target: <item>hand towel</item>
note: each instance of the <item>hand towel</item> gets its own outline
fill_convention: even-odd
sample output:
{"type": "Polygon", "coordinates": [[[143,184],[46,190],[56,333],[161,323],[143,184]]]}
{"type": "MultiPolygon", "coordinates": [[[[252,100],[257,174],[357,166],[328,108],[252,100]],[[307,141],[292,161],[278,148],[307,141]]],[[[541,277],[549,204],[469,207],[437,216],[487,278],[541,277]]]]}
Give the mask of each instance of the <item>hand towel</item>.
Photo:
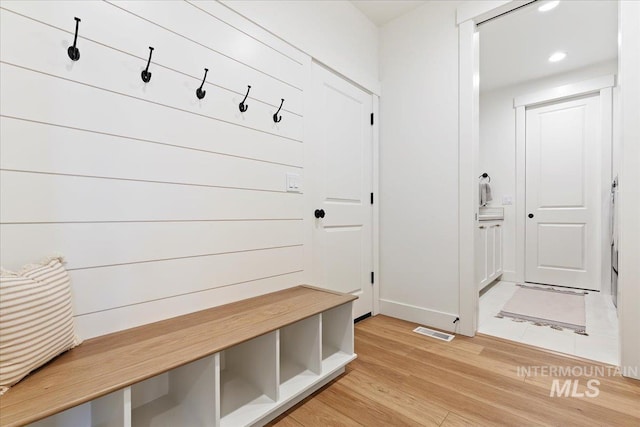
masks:
{"type": "Polygon", "coordinates": [[[488,202],[492,201],[492,195],[490,185],[487,183],[480,183],[479,186],[479,190],[480,194],[479,198],[480,206],[486,206],[488,202]]]}

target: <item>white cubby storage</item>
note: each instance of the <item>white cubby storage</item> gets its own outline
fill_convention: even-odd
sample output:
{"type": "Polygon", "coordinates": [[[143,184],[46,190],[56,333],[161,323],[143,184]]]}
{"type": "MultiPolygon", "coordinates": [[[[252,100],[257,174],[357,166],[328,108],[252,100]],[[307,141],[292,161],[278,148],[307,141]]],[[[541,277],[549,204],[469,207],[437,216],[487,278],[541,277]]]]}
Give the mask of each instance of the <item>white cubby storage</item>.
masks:
{"type": "Polygon", "coordinates": [[[31,424],[32,427],[66,427],[70,426],[77,427],[127,427],[131,425],[128,407],[130,400],[130,390],[127,388],[109,394],[105,396],[77,406],[31,424]]]}
{"type": "MultiPolygon", "coordinates": [[[[342,373],[347,363],[355,359],[353,340],[352,296],[302,286],[243,301],[128,331],[105,339],[110,345],[106,345],[98,338],[93,348],[91,341],[84,347],[88,360],[78,351],[65,362],[64,358],[29,377],[32,381],[39,382],[42,371],[51,370],[51,375],[59,381],[54,393],[61,393],[34,408],[43,416],[24,422],[8,422],[8,426],[24,425],[35,420],[31,425],[37,427],[171,427],[180,426],[233,427],[263,425],[291,407],[342,373]],[[127,355],[126,361],[116,362],[110,351],[127,355]],[[89,388],[88,395],[72,395],[81,386],[89,388]],[[75,370],[68,365],[81,362],[85,368],[75,370]],[[95,359],[97,346],[102,352],[100,362],[95,359]],[[173,335],[170,340],[165,335],[169,329],[173,335]],[[99,390],[114,391],[103,396],[99,390]],[[157,346],[158,338],[163,338],[162,346],[157,346]]],[[[30,396],[24,394],[28,405],[46,396],[41,393],[30,396]]],[[[41,382],[46,387],[52,381],[44,377],[41,382]]],[[[6,408],[19,408],[20,404],[14,403],[6,408]]],[[[6,396],[19,396],[11,391],[6,396]]]]}
{"type": "Polygon", "coordinates": [[[354,333],[352,317],[352,309],[351,304],[345,304],[323,312],[321,317],[322,339],[322,367],[324,373],[345,365],[345,360],[352,361],[354,354],[354,333]]]}
{"type": "Polygon", "coordinates": [[[280,351],[280,397],[284,400],[292,397],[301,390],[313,384],[322,374],[321,360],[320,315],[316,315],[282,328],[279,335],[280,351]]]}
{"type": "Polygon", "coordinates": [[[276,403],[278,399],[277,340],[278,331],[274,331],[228,349],[221,353],[220,389],[221,393],[220,400],[220,426],[242,426],[251,424],[276,408],[276,403]]]}
{"type": "Polygon", "coordinates": [[[216,421],[216,379],[219,368],[218,355],[198,360],[165,373],[133,385],[131,389],[132,425],[141,427],[186,425],[193,426],[214,426],[216,421]]]}

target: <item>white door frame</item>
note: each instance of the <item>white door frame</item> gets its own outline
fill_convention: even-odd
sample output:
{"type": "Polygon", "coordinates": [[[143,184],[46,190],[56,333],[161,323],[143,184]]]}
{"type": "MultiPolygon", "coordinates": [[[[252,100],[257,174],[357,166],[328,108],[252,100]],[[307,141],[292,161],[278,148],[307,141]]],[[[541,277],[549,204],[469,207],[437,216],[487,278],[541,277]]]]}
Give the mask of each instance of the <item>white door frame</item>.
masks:
{"type": "MultiPolygon", "coordinates": [[[[619,0],[619,59],[621,123],[620,133],[622,140],[623,159],[620,166],[620,179],[619,200],[620,226],[625,228],[625,236],[620,240],[619,287],[620,298],[618,311],[620,323],[621,366],[635,367],[635,373],[628,369],[624,374],[640,379],[640,338],[637,333],[637,326],[640,321],[638,306],[640,299],[640,265],[637,261],[637,255],[640,251],[640,226],[637,221],[640,210],[640,149],[637,143],[640,132],[640,124],[638,120],[640,85],[636,78],[640,73],[640,2],[619,0]]],[[[474,241],[477,190],[479,133],[478,101],[479,93],[478,41],[475,32],[477,23],[515,9],[529,2],[503,0],[475,1],[471,0],[461,5],[457,11],[457,23],[459,27],[459,242],[459,332],[468,336],[474,336],[477,330],[478,308],[479,297],[474,275],[474,245],[467,244],[474,241]]]]}
{"type": "MultiPolygon", "coordinates": [[[[615,84],[615,75],[609,75],[597,78],[535,92],[514,98],[514,107],[516,111],[516,266],[515,277],[517,282],[525,282],[525,263],[526,253],[525,249],[526,209],[525,195],[526,173],[526,159],[525,155],[526,145],[526,108],[549,102],[556,102],[575,97],[599,93],[600,99],[601,127],[601,150],[602,168],[600,172],[601,176],[601,224],[602,236],[606,238],[609,228],[609,199],[612,171],[612,89],[615,84]]],[[[609,239],[602,239],[601,250],[602,254],[601,265],[600,291],[610,294],[611,276],[611,253],[609,239]]]]}

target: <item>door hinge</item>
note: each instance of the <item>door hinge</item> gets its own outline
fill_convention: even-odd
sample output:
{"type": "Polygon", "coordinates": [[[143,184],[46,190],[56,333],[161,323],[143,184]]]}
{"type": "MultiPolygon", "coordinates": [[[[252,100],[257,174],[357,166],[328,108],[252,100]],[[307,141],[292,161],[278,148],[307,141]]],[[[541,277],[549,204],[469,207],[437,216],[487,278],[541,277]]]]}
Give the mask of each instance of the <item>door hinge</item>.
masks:
{"type": "Polygon", "coordinates": [[[374,125],[374,113],[371,113],[370,120],[371,125],[374,125]]]}
{"type": "Polygon", "coordinates": [[[374,203],[374,193],[372,193],[374,192],[370,193],[370,202],[372,206],[374,203]]]}
{"type": "Polygon", "coordinates": [[[371,284],[374,284],[374,273],[372,270],[371,275],[371,284]]]}

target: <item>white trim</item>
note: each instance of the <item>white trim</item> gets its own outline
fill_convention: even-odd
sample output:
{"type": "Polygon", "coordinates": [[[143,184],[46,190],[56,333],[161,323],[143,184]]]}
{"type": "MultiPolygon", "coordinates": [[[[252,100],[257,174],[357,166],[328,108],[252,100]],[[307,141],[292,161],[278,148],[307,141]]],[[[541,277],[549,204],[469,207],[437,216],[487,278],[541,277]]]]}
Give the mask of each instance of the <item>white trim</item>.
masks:
{"type": "Polygon", "coordinates": [[[408,321],[451,332],[455,332],[456,326],[453,322],[458,316],[455,314],[432,310],[407,304],[389,300],[381,299],[380,302],[382,312],[386,315],[408,321]]]}
{"type": "Polygon", "coordinates": [[[566,98],[583,95],[599,91],[605,88],[610,88],[615,86],[615,75],[608,75],[580,82],[557,87],[532,93],[519,96],[514,98],[514,107],[525,106],[531,106],[542,103],[560,100],[566,98]]]}
{"type": "MultiPolygon", "coordinates": [[[[303,140],[305,144],[305,148],[303,152],[304,174],[302,185],[304,212],[313,212],[315,201],[313,197],[314,193],[314,189],[309,174],[313,160],[312,150],[308,149],[312,145],[311,114],[307,114],[311,109],[313,105],[312,92],[312,67],[313,61],[311,57],[307,57],[304,65],[305,69],[305,78],[303,84],[303,104],[305,113],[303,117],[303,140]]],[[[310,284],[314,283],[314,278],[315,274],[314,269],[313,244],[313,222],[309,214],[303,215],[304,245],[304,268],[303,279],[306,283],[310,284]]]]}
{"type": "Polygon", "coordinates": [[[526,160],[526,113],[524,105],[516,108],[516,210],[516,238],[515,259],[516,267],[515,276],[517,282],[524,283],[525,277],[525,231],[526,199],[525,195],[526,179],[526,172],[525,168],[526,160]]]}
{"type": "Polygon", "coordinates": [[[619,228],[619,286],[618,311],[620,323],[621,363],[622,367],[636,367],[635,377],[640,380],[640,335],[637,328],[640,323],[640,264],[639,260],[640,248],[640,176],[640,122],[638,118],[640,111],[640,43],[640,2],[632,1],[621,1],[619,9],[619,32],[620,36],[619,59],[620,91],[622,153],[620,157],[618,198],[619,228]]]}
{"type": "Polygon", "coordinates": [[[535,0],[518,0],[514,1],[508,0],[489,0],[479,1],[475,0],[465,2],[457,8],[457,12],[456,23],[459,25],[467,21],[472,21],[475,23],[481,22],[493,18],[534,1],[535,0]]]}
{"type": "Polygon", "coordinates": [[[380,281],[381,276],[380,272],[379,257],[379,210],[380,202],[379,179],[379,96],[372,94],[373,102],[372,102],[374,117],[374,123],[372,131],[373,142],[372,153],[372,191],[374,194],[374,203],[372,207],[372,240],[373,262],[373,269],[375,277],[373,288],[373,302],[372,315],[374,316],[380,313],[380,290],[381,286],[380,281]]]}
{"type": "Polygon", "coordinates": [[[478,35],[475,31],[475,24],[471,21],[466,21],[459,26],[459,64],[460,69],[459,94],[460,99],[459,112],[459,160],[458,164],[459,176],[458,190],[459,200],[458,220],[459,224],[458,243],[459,285],[459,333],[469,336],[473,336],[477,330],[479,301],[475,270],[475,246],[474,242],[478,209],[477,172],[479,155],[478,108],[479,90],[477,77],[479,70],[477,58],[478,48],[478,35]]]}
{"type": "Polygon", "coordinates": [[[478,212],[477,176],[479,157],[477,149],[479,145],[479,120],[477,108],[479,96],[478,78],[474,81],[474,73],[478,71],[479,41],[475,23],[494,17],[519,7],[529,1],[468,1],[457,8],[457,22],[459,26],[459,134],[458,190],[459,188],[458,237],[459,288],[459,332],[464,335],[474,336],[477,330],[479,306],[479,295],[475,274],[475,262],[476,216],[478,212]]]}
{"type": "Polygon", "coordinates": [[[611,208],[610,204],[612,175],[612,155],[613,133],[612,127],[613,113],[613,90],[610,86],[600,90],[601,138],[601,198],[601,233],[603,237],[601,251],[601,291],[607,295],[611,295],[611,263],[610,222],[611,208]]]}
{"type": "Polygon", "coordinates": [[[511,282],[515,283],[520,282],[517,278],[516,273],[515,271],[507,270],[503,270],[502,276],[498,278],[500,281],[511,282]]]}

